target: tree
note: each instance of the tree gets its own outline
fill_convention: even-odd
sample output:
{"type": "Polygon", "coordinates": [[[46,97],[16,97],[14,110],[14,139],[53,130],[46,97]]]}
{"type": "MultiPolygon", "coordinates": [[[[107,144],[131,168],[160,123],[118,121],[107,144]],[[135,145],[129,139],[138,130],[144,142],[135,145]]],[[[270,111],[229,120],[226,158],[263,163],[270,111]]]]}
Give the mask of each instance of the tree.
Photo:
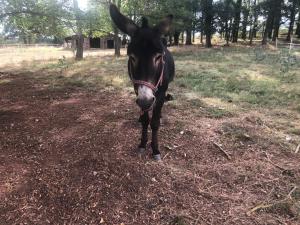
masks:
{"type": "Polygon", "coordinates": [[[56,40],[60,39],[67,33],[67,29],[65,27],[65,21],[61,18],[66,16],[64,11],[62,7],[62,3],[58,1],[54,0],[41,0],[37,2],[32,0],[21,0],[17,1],[11,0],[0,0],[0,20],[4,26],[4,30],[6,34],[12,36],[17,37],[25,43],[31,43],[40,37],[45,36],[52,36],[56,40]]]}
{"type": "Polygon", "coordinates": [[[238,41],[238,37],[240,21],[241,10],[242,4],[242,0],[237,0],[236,4],[235,5],[235,12],[233,28],[232,33],[232,42],[236,42],[238,41]]]}
{"type": "Polygon", "coordinates": [[[250,41],[250,45],[252,44],[253,40],[253,38],[256,38],[256,36],[258,25],[258,16],[259,12],[257,4],[257,0],[254,0],[252,3],[250,13],[251,20],[249,36],[250,41]]]}
{"type": "Polygon", "coordinates": [[[75,58],[76,60],[80,60],[83,59],[83,49],[84,37],[82,31],[83,26],[82,24],[80,12],[78,5],[78,4],[77,0],[73,0],[74,7],[74,11],[76,22],[77,31],[76,36],[76,54],[75,58]]]}
{"type": "Polygon", "coordinates": [[[274,18],[273,31],[274,29],[273,34],[272,41],[276,41],[276,37],[277,39],[279,34],[279,30],[281,23],[282,16],[281,12],[283,1],[284,0],[274,0],[274,18]]]}
{"type": "Polygon", "coordinates": [[[295,33],[299,39],[300,37],[300,2],[299,0],[298,12],[298,16],[297,27],[295,33]]]}
{"type": "Polygon", "coordinates": [[[267,18],[265,24],[265,28],[264,28],[262,44],[263,45],[267,44],[268,37],[269,39],[271,35],[269,34],[272,34],[274,19],[274,14],[275,8],[272,0],[266,0],[268,1],[264,2],[265,12],[267,12],[267,18]]]}
{"type": "MultiPolygon", "coordinates": [[[[114,42],[115,56],[118,57],[120,56],[120,49],[121,45],[120,47],[119,34],[118,29],[115,24],[113,24],[114,36],[114,42]]],[[[113,0],[113,3],[117,5],[116,6],[120,9],[121,5],[121,0],[117,0],[117,3],[116,0],[113,0]]]]}
{"type": "Polygon", "coordinates": [[[293,33],[293,31],[295,19],[296,14],[297,0],[291,0],[290,3],[290,7],[289,5],[290,11],[290,16],[289,18],[290,20],[288,32],[286,40],[289,41],[291,41],[291,36],[293,33]]]}
{"type": "Polygon", "coordinates": [[[234,5],[232,0],[223,0],[219,2],[215,5],[215,6],[217,13],[218,21],[219,31],[223,37],[223,33],[224,34],[226,42],[226,45],[229,45],[230,36],[231,26],[231,22],[233,18],[234,14],[234,5]]]}
{"type": "Polygon", "coordinates": [[[241,34],[242,39],[246,40],[247,34],[247,27],[249,23],[250,6],[250,0],[243,0],[243,5],[242,10],[243,14],[242,29],[242,36],[241,34]]]}
{"type": "Polygon", "coordinates": [[[204,20],[204,32],[206,36],[206,47],[208,48],[212,47],[211,40],[211,39],[213,32],[213,14],[214,16],[213,7],[213,0],[204,0],[202,1],[202,5],[204,20]]]}
{"type": "Polygon", "coordinates": [[[185,7],[185,20],[183,21],[187,21],[183,24],[185,24],[186,32],[186,45],[191,45],[192,43],[192,36],[195,36],[191,34],[194,33],[195,29],[196,19],[196,15],[198,8],[198,1],[194,0],[188,0],[184,2],[186,3],[185,7]]]}

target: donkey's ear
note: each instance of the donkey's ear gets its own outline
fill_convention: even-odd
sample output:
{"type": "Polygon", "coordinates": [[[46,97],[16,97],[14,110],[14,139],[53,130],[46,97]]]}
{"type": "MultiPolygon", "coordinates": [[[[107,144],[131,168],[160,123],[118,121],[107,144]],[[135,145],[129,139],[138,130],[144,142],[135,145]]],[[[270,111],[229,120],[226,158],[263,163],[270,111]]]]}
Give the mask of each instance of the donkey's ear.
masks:
{"type": "Polygon", "coordinates": [[[129,36],[133,36],[136,31],[138,28],[138,27],[133,21],[121,14],[117,7],[113,4],[110,4],[109,11],[110,11],[110,15],[113,21],[118,28],[123,32],[129,35],[129,36]]]}
{"type": "Polygon", "coordinates": [[[173,15],[169,15],[167,16],[159,23],[153,28],[159,32],[159,34],[163,35],[167,34],[170,30],[172,23],[173,19],[173,15]]]}

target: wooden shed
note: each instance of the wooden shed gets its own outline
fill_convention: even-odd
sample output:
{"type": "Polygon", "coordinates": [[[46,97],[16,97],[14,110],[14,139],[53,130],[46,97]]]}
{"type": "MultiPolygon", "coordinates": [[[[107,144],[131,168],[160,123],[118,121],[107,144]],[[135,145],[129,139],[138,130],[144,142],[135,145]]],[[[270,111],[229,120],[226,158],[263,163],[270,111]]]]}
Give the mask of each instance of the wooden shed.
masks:
{"type": "MultiPolygon", "coordinates": [[[[83,43],[84,49],[113,49],[114,47],[114,36],[111,34],[101,37],[84,37],[84,45],[83,43]]],[[[66,37],[64,40],[64,47],[67,48],[75,48],[77,41],[77,35],[71,35],[73,36],[66,37]]],[[[118,40],[121,41],[121,40],[122,39],[118,40]]]]}

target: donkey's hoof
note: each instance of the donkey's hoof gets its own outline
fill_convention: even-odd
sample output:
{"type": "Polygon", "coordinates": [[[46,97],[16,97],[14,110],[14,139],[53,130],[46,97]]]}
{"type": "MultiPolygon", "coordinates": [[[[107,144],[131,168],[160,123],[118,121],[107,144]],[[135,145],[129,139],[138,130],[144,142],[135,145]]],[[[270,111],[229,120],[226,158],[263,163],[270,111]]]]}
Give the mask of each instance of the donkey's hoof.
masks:
{"type": "Polygon", "coordinates": [[[137,151],[138,155],[141,155],[145,153],[146,151],[146,149],[144,148],[139,147],[137,151]]]}
{"type": "Polygon", "coordinates": [[[159,154],[155,154],[157,155],[153,155],[154,160],[157,161],[161,161],[161,155],[159,154]]]}

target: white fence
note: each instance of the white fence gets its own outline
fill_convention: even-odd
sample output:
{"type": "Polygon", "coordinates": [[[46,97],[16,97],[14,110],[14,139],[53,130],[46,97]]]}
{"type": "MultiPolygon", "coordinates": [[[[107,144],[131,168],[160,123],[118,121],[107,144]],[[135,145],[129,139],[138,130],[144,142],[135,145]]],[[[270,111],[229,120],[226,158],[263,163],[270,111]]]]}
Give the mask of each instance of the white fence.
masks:
{"type": "Polygon", "coordinates": [[[288,48],[290,53],[293,49],[300,49],[300,44],[293,43],[293,38],[291,38],[291,42],[290,43],[286,43],[278,41],[278,39],[276,39],[275,44],[276,49],[281,48],[288,48]]]}

